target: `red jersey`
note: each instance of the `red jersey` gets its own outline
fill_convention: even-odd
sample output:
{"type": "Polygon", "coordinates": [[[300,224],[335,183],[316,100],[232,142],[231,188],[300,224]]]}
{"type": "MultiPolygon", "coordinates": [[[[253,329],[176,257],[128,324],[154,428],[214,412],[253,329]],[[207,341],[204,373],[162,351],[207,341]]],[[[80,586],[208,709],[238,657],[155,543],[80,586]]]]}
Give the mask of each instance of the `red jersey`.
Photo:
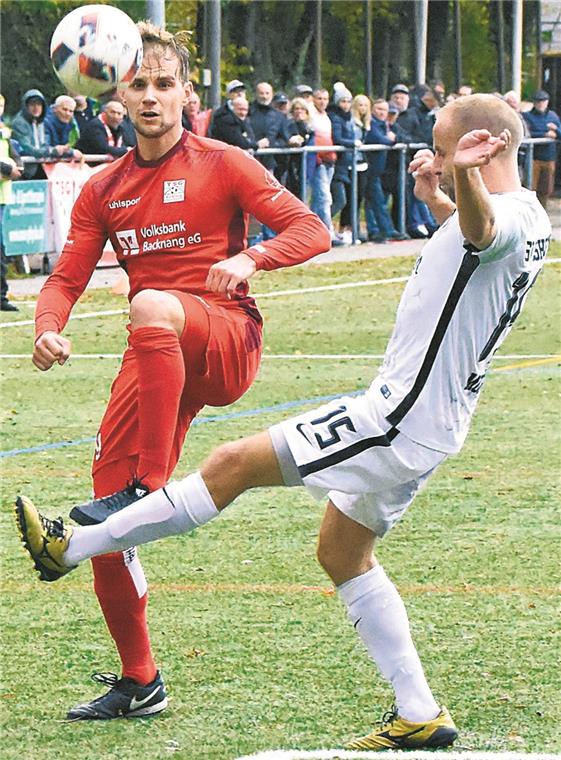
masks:
{"type": "MultiPolygon", "coordinates": [[[[250,256],[258,269],[269,270],[300,263],[330,248],[329,231],[305,205],[282,186],[261,164],[238,148],[185,132],[179,142],[157,161],[144,161],[135,149],[99,172],[85,184],[73,208],[70,231],[57,265],[41,291],[36,309],[36,335],[51,330],[60,333],[67,321],[72,307],[84,290],[101,256],[105,242],[109,238],[120,263],[130,276],[129,300],[143,289],[176,290],[205,296],[227,307],[233,303],[221,295],[207,292],[205,284],[210,265],[242,252],[250,256]],[[279,234],[272,240],[247,248],[248,212],[279,234]]],[[[238,287],[234,304],[243,306],[260,318],[253,300],[247,297],[248,285],[238,287]]]]}

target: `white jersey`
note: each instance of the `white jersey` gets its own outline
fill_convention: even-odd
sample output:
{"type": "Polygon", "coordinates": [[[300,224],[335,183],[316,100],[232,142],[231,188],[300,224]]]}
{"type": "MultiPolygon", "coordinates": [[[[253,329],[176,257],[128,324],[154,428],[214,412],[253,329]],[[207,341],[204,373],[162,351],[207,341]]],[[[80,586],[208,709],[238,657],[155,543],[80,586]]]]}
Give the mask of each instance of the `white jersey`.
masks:
{"type": "Polygon", "coordinates": [[[479,253],[467,244],[461,232],[457,212],[447,219],[423,249],[401,299],[394,328],[379,375],[366,394],[390,424],[416,442],[445,453],[457,453],[464,442],[492,356],[502,343],[522,309],[526,297],[542,268],[549,244],[551,226],[547,215],[533,192],[522,190],[518,192],[491,195],[497,234],[491,246],[479,253]]]}

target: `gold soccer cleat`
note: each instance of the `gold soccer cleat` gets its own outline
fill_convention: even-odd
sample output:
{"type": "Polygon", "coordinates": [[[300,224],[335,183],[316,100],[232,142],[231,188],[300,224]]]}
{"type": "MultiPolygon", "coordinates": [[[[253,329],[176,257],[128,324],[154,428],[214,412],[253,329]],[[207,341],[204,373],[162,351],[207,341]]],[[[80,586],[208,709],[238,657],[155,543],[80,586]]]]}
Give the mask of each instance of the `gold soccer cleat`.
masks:
{"type": "Polygon", "coordinates": [[[55,581],[75,568],[66,566],[63,561],[63,556],[68,547],[73,530],[70,526],[65,526],[61,517],[54,519],[47,518],[40,514],[30,499],[23,496],[18,496],[15,505],[15,517],[22,542],[29,553],[39,574],[40,580],[50,582],[55,581]]]}
{"type": "Polygon", "coordinates": [[[392,711],[385,714],[381,725],[370,734],[353,740],[346,745],[347,749],[381,751],[391,749],[431,749],[447,747],[453,743],[458,736],[458,732],[447,709],[443,706],[437,717],[430,721],[419,723],[400,718],[395,707],[392,711]]]}

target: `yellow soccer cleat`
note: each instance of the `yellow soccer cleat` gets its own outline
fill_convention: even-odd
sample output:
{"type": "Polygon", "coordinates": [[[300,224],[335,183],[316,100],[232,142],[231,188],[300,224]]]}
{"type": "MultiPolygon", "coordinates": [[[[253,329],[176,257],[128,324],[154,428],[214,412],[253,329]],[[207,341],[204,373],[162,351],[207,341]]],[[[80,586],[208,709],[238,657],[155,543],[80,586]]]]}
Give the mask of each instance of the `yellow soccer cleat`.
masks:
{"type": "Polygon", "coordinates": [[[368,735],[353,740],[345,746],[349,749],[382,751],[392,749],[432,749],[450,746],[458,736],[458,732],[447,709],[443,706],[437,717],[430,721],[419,723],[400,718],[395,708],[391,711],[385,714],[381,726],[368,735]]]}
{"type": "Polygon", "coordinates": [[[70,526],[65,526],[62,518],[52,519],[47,518],[40,514],[30,499],[23,496],[18,496],[15,505],[16,521],[22,542],[29,553],[39,574],[40,580],[50,582],[55,581],[75,568],[66,566],[63,561],[63,556],[68,547],[73,530],[70,526]]]}

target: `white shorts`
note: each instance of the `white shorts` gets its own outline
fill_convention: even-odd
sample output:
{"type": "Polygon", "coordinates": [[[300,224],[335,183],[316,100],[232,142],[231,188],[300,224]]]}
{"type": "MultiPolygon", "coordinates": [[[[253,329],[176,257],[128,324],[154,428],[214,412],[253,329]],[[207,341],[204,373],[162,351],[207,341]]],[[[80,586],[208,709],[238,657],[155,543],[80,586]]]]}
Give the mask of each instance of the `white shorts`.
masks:
{"type": "Polygon", "coordinates": [[[399,520],[420,489],[438,465],[446,458],[446,454],[426,447],[411,440],[386,421],[382,414],[377,412],[372,399],[365,395],[355,397],[343,397],[271,427],[269,431],[286,486],[305,485],[315,498],[329,498],[339,510],[355,521],[365,526],[381,537],[399,520]]]}

